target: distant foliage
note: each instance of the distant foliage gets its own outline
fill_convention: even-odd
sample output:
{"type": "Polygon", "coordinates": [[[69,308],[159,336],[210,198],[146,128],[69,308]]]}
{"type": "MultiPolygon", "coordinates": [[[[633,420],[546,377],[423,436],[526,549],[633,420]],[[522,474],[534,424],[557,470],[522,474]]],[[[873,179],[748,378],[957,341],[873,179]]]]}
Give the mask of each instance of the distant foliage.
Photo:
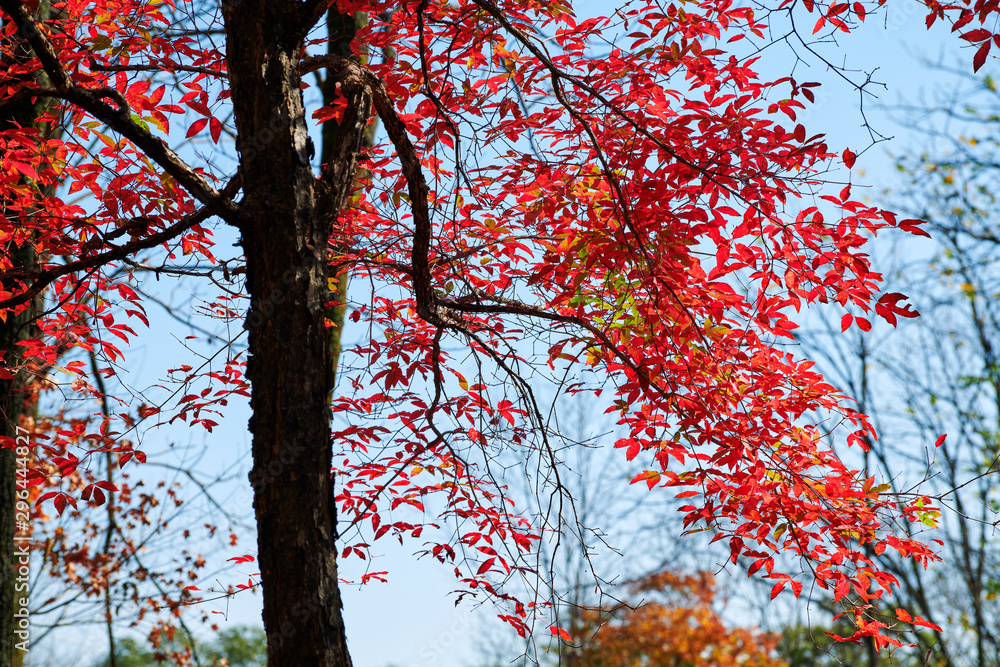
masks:
{"type": "Polygon", "coordinates": [[[731,627],[724,623],[714,606],[717,589],[714,577],[708,572],[687,575],[663,570],[640,579],[628,587],[631,595],[628,603],[609,608],[583,611],[578,620],[578,639],[582,646],[567,660],[570,665],[598,667],[788,667],[775,653],[779,637],[750,628],[731,627]],[[630,610],[629,604],[638,606],[630,610]]]}

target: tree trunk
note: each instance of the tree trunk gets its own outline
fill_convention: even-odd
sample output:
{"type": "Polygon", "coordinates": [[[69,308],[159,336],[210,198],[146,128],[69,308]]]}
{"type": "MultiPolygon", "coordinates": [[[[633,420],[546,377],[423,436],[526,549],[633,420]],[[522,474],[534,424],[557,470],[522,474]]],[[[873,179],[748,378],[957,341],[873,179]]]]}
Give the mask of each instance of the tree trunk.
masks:
{"type": "MultiPolygon", "coordinates": [[[[329,331],[330,362],[335,383],[337,369],[342,348],[342,334],[346,312],[348,267],[336,261],[333,290],[325,317],[330,324],[329,331]]],[[[328,35],[327,54],[352,59],[351,44],[358,31],[368,23],[368,13],[343,14],[331,9],[327,15],[327,29],[328,35]]],[[[320,164],[330,164],[343,140],[343,133],[353,131],[350,127],[345,128],[339,123],[330,120],[321,126],[320,164]]],[[[335,76],[326,76],[319,86],[322,93],[324,106],[333,104],[339,95],[335,76]]],[[[372,123],[364,133],[362,144],[366,147],[373,147],[376,124],[372,123]]],[[[367,48],[361,54],[361,64],[366,64],[368,59],[367,48]]]]}
{"type": "MultiPolygon", "coordinates": [[[[15,632],[24,632],[16,615],[22,607],[20,598],[27,599],[26,580],[19,573],[21,558],[28,542],[16,540],[16,516],[18,499],[17,455],[13,450],[0,447],[0,667],[20,667],[26,660],[27,637],[15,632]]],[[[37,409],[37,402],[33,395],[25,392],[33,378],[27,371],[21,371],[12,379],[0,379],[0,435],[16,440],[23,417],[33,415],[37,409]]],[[[21,347],[18,343],[37,334],[34,322],[41,305],[40,299],[34,299],[29,308],[17,316],[8,316],[7,322],[0,322],[0,350],[4,350],[4,361],[7,366],[19,366],[21,347]]],[[[0,117],[0,132],[17,126],[27,127],[35,124],[41,105],[26,98],[5,107],[0,117]]],[[[31,243],[9,251],[14,268],[31,267],[37,262],[31,243]]],[[[26,42],[20,55],[26,60],[32,55],[26,42]]],[[[0,68],[7,72],[13,63],[0,62],[0,68]]],[[[47,12],[47,2],[38,6],[38,13],[47,12]]],[[[6,212],[4,202],[0,199],[0,215],[6,212]]],[[[20,488],[26,488],[22,476],[20,488]]]]}
{"type": "MultiPolygon", "coordinates": [[[[19,603],[21,599],[27,600],[27,579],[21,567],[27,555],[27,542],[16,538],[17,516],[27,513],[22,497],[22,507],[17,506],[19,488],[27,490],[25,476],[18,477],[18,453],[9,448],[0,448],[0,561],[3,565],[0,569],[0,667],[19,667],[24,664],[30,638],[26,633],[28,619],[19,616],[19,612],[28,605],[19,603]]],[[[15,439],[24,433],[18,431],[22,416],[30,412],[34,402],[27,398],[24,390],[30,383],[27,372],[21,371],[13,379],[0,380],[0,407],[4,411],[0,418],[0,435],[15,439]]],[[[0,339],[6,352],[4,359],[9,364],[18,362],[16,342],[25,339],[32,330],[33,308],[15,318],[9,316],[6,323],[0,324],[0,339]]]]}
{"type": "MultiPolygon", "coordinates": [[[[27,578],[22,567],[27,557],[27,527],[17,525],[29,511],[26,494],[27,477],[18,474],[18,459],[28,459],[27,452],[6,448],[0,448],[0,562],[4,565],[0,570],[0,667],[19,667],[24,664],[30,645],[28,620],[21,613],[27,606],[27,578]],[[19,538],[17,532],[26,533],[19,538]]],[[[37,410],[37,396],[29,391],[34,375],[27,370],[21,370],[11,379],[0,379],[0,436],[12,438],[20,450],[26,445],[25,431],[20,429],[26,417],[34,416],[37,410]]],[[[27,310],[15,317],[9,315],[6,322],[0,324],[0,349],[5,350],[4,361],[9,366],[20,366],[21,360],[19,342],[38,334],[34,323],[40,304],[37,298],[27,310]]],[[[32,266],[36,260],[31,243],[11,253],[15,267],[32,266]]]]}
{"type": "Polygon", "coordinates": [[[298,65],[301,52],[300,3],[249,0],[238,4],[223,3],[227,35],[227,59],[237,130],[244,193],[242,243],[247,263],[247,289],[250,296],[248,377],[251,383],[252,481],[258,534],[259,565],[263,584],[263,618],[268,641],[268,664],[274,667],[349,666],[336,563],[336,513],[330,476],[332,457],[328,395],[332,387],[329,340],[324,318],[328,304],[327,261],[332,222],[348,200],[370,104],[357,72],[347,68],[327,74],[338,77],[347,102],[342,133],[319,180],[311,169],[298,65]]]}

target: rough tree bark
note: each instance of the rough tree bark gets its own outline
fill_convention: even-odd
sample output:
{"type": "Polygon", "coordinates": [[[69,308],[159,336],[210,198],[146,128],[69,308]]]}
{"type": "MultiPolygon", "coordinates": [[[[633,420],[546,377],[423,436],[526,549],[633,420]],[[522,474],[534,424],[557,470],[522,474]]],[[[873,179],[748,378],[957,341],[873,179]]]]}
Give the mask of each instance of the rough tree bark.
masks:
{"type": "MultiPolygon", "coordinates": [[[[0,569],[0,667],[19,667],[24,664],[25,652],[16,646],[22,640],[15,632],[19,627],[15,614],[21,606],[16,600],[27,595],[26,591],[17,591],[20,544],[15,540],[16,531],[15,513],[18,487],[16,451],[0,447],[0,561],[3,565],[0,569]]],[[[33,395],[27,391],[33,377],[28,371],[19,371],[13,379],[0,379],[0,435],[16,439],[23,416],[31,414],[36,404],[33,395]]],[[[0,323],[0,345],[5,352],[5,358],[17,362],[18,342],[34,335],[33,321],[35,308],[30,308],[17,317],[9,317],[6,323],[0,323]]],[[[30,266],[35,262],[28,243],[22,248],[12,254],[17,266],[30,266]]]]}
{"type": "Polygon", "coordinates": [[[263,582],[263,617],[268,639],[268,663],[273,667],[312,665],[339,667],[351,665],[346,643],[336,565],[336,512],[330,475],[332,456],[328,395],[332,387],[330,338],[324,322],[329,292],[327,278],[328,242],[336,215],[348,202],[371,103],[358,69],[344,60],[340,69],[327,70],[348,102],[338,141],[329,147],[328,161],[318,180],[312,170],[298,68],[309,3],[250,0],[237,4],[223,4],[227,36],[227,60],[236,121],[244,194],[241,233],[247,264],[247,290],[250,296],[248,376],[251,386],[254,507],[258,526],[259,565],[263,582]]]}
{"type": "MultiPolygon", "coordinates": [[[[24,663],[25,653],[16,647],[20,639],[15,633],[18,619],[14,616],[20,605],[15,604],[16,598],[27,597],[26,592],[17,592],[18,545],[15,540],[15,514],[18,483],[16,453],[10,449],[0,448],[0,665],[0,667],[19,667],[24,663]]],[[[21,371],[12,379],[0,379],[0,436],[16,438],[23,417],[33,415],[38,407],[32,393],[26,391],[34,378],[28,371],[21,371]]],[[[35,298],[27,310],[0,323],[0,348],[8,362],[19,363],[21,348],[18,343],[37,334],[33,323],[41,304],[39,298],[35,298]]],[[[44,103],[24,98],[4,107],[0,113],[0,130],[34,125],[44,103]]],[[[31,243],[18,248],[2,248],[0,252],[8,253],[16,268],[34,266],[36,259],[31,243]]],[[[4,202],[0,199],[0,215],[18,215],[8,210],[4,202]]],[[[26,60],[30,55],[30,48],[25,42],[20,53],[26,60]]],[[[0,61],[0,69],[8,71],[12,63],[0,61]]],[[[42,2],[36,12],[47,12],[47,3],[42,2]]]]}

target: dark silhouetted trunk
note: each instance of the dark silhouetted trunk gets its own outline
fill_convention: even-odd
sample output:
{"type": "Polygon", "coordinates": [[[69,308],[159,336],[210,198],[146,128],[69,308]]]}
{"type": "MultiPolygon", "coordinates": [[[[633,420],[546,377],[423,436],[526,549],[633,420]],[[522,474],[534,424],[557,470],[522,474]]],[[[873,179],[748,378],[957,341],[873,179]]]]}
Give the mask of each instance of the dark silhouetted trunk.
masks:
{"type": "Polygon", "coordinates": [[[333,379],[329,333],[324,323],[329,291],[327,279],[328,242],[336,215],[347,204],[371,103],[354,67],[328,71],[349,101],[342,129],[319,179],[313,174],[298,72],[302,44],[300,3],[259,0],[224,6],[227,36],[227,59],[236,121],[244,192],[242,242],[247,262],[247,289],[250,295],[248,376],[251,386],[253,470],[251,474],[258,531],[259,564],[263,586],[263,617],[268,640],[268,662],[272,667],[349,666],[336,563],[336,513],[330,476],[332,456],[329,396],[333,379]]]}
{"type": "MultiPolygon", "coordinates": [[[[26,478],[18,476],[17,453],[10,449],[0,447],[0,565],[0,667],[19,667],[24,663],[28,647],[27,628],[20,628],[20,622],[28,623],[28,619],[16,615],[22,611],[21,599],[27,600],[26,579],[21,568],[22,560],[26,560],[27,541],[15,540],[18,511],[24,517],[26,511],[23,498],[21,507],[17,505],[19,487],[26,489],[26,478]]],[[[0,379],[0,436],[16,439],[19,434],[18,427],[26,416],[32,416],[38,408],[33,393],[24,391],[30,387],[33,377],[28,371],[21,371],[12,379],[0,379]]],[[[5,322],[0,322],[0,349],[8,366],[19,366],[21,346],[17,343],[37,334],[34,324],[41,301],[36,298],[29,308],[16,316],[9,316],[5,322]]],[[[0,131],[34,125],[43,104],[26,97],[4,107],[0,114],[0,131]]],[[[37,259],[30,243],[17,248],[10,244],[8,251],[15,269],[34,266],[37,259]]],[[[0,215],[17,215],[6,210],[5,202],[0,198],[0,215]]],[[[31,55],[27,43],[20,52],[26,61],[31,55]]],[[[12,63],[0,61],[0,71],[9,71],[12,63]]],[[[45,12],[47,3],[41,3],[37,11],[45,12]]]]}

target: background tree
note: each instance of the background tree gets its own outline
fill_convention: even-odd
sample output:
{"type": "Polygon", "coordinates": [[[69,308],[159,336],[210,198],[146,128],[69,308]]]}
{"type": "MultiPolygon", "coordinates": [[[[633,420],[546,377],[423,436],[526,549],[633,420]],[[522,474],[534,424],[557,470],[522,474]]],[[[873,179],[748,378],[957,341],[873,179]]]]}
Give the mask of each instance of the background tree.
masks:
{"type": "Polygon", "coordinates": [[[784,661],[775,657],[775,648],[779,637],[747,628],[728,628],[713,607],[716,591],[714,578],[708,571],[687,575],[667,571],[651,574],[628,585],[630,600],[613,608],[586,611],[581,620],[580,647],[567,664],[593,667],[632,666],[667,667],[788,667],[784,661]]]}
{"type": "MultiPolygon", "coordinates": [[[[262,630],[243,626],[237,626],[221,630],[213,641],[201,643],[192,654],[200,654],[205,665],[225,665],[229,667],[262,667],[266,665],[266,639],[262,630]]],[[[117,654],[113,662],[120,667],[146,667],[166,661],[172,653],[185,653],[190,644],[185,641],[180,641],[180,634],[173,639],[165,642],[159,651],[151,651],[141,643],[130,637],[123,638],[116,648],[117,654]]],[[[94,667],[111,667],[112,661],[110,655],[94,667]]]]}
{"type": "Polygon", "coordinates": [[[503,665],[518,660],[525,662],[578,664],[580,642],[596,631],[593,615],[623,604],[624,581],[642,578],[662,568],[696,567],[708,558],[724,563],[728,554],[699,545],[694,538],[682,545],[676,540],[682,524],[676,514],[680,501],[648,492],[647,488],[627,485],[643,469],[637,463],[624,460],[613,447],[621,433],[615,434],[614,420],[600,414],[600,400],[588,394],[569,394],[554,398],[549,416],[551,430],[572,445],[552,453],[559,460],[557,482],[553,468],[538,460],[538,455],[496,461],[501,466],[524,475],[509,475],[508,495],[528,499],[522,513],[547,530],[537,545],[531,587],[547,593],[554,620],[574,639],[568,643],[554,636],[526,641],[507,629],[485,626],[478,630],[485,640],[480,652],[489,664],[503,665]],[[564,502],[548,502],[558,490],[564,494],[564,502]]]}
{"type": "MultiPolygon", "coordinates": [[[[598,414],[599,400],[585,394],[557,398],[550,414],[554,429],[576,445],[559,452],[561,485],[567,496],[567,506],[533,508],[539,525],[551,527],[549,537],[540,541],[535,571],[547,579],[537,587],[549,591],[555,619],[571,638],[569,642],[554,637],[546,645],[493,641],[490,665],[512,664],[512,656],[520,653],[525,664],[584,666],[627,665],[703,666],[735,664],[780,667],[785,664],[773,658],[778,637],[746,628],[729,628],[718,613],[720,588],[710,571],[687,574],[683,571],[710,562],[726,563],[727,554],[690,538],[683,544],[676,539],[682,528],[675,515],[681,502],[650,493],[644,488],[623,489],[642,469],[618,457],[612,446],[617,439],[612,422],[598,414]]],[[[549,469],[530,459],[510,463],[525,468],[524,486],[553,489],[553,480],[538,480],[535,475],[549,473],[549,469]]]]}

